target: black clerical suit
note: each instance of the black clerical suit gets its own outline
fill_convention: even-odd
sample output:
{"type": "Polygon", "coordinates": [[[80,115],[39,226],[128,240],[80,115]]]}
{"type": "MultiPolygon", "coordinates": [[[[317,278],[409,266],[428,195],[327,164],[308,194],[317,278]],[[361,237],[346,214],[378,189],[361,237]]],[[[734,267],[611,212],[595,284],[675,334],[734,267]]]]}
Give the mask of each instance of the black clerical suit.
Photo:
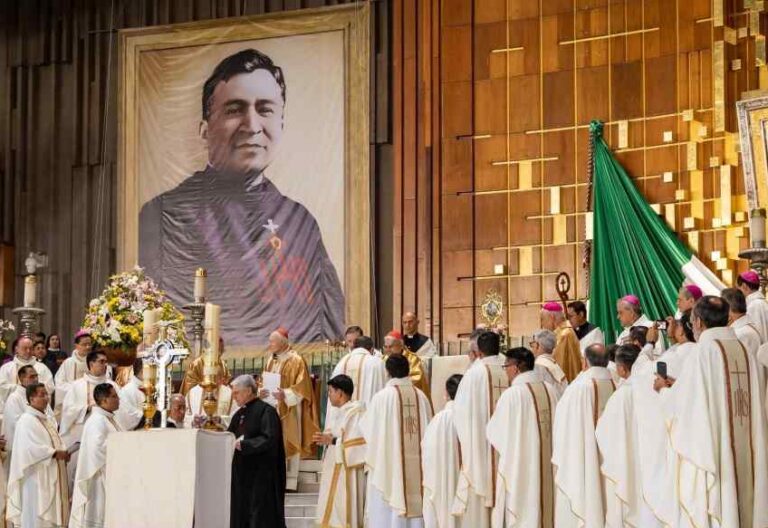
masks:
{"type": "Polygon", "coordinates": [[[337,272],[326,251],[318,224],[310,212],[302,205],[283,195],[269,179],[255,176],[227,175],[209,167],[188,178],[175,188],[156,197],[142,207],[139,222],[139,262],[176,305],[182,306],[192,298],[194,271],[201,266],[208,271],[208,300],[221,306],[221,332],[228,345],[247,346],[266,344],[270,332],[281,326],[287,328],[294,343],[324,342],[342,335],[345,321],[344,297],[337,272]]]}
{"type": "Polygon", "coordinates": [[[232,491],[230,528],[285,528],[284,504],[286,477],[285,453],[283,444],[281,424],[277,411],[271,406],[255,398],[243,406],[233,415],[228,431],[232,432],[238,439],[242,437],[240,450],[236,450],[232,462],[232,491]]]}

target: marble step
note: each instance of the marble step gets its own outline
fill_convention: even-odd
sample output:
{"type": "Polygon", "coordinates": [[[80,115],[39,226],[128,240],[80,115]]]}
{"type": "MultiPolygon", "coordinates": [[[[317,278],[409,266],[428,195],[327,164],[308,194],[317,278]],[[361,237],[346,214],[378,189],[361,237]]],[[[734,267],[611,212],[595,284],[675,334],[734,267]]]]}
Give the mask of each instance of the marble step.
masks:
{"type": "Polygon", "coordinates": [[[315,526],[313,518],[297,517],[285,517],[286,524],[286,528],[314,528],[315,526]]]}
{"type": "Polygon", "coordinates": [[[285,496],[285,506],[316,506],[318,498],[318,493],[299,493],[287,493],[285,496]]]}

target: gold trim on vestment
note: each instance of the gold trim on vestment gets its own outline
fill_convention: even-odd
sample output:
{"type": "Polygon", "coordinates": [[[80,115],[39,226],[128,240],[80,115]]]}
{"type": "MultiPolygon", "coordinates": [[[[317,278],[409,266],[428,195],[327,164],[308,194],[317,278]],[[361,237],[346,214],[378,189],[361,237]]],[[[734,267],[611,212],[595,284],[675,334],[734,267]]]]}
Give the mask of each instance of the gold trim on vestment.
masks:
{"type": "Polygon", "coordinates": [[[539,493],[540,503],[540,528],[554,528],[554,476],[551,463],[552,455],[552,432],[551,428],[552,404],[544,382],[525,383],[532,396],[536,418],[540,455],[539,459],[540,487],[539,493]],[[546,411],[550,415],[547,424],[548,434],[542,432],[542,411],[546,411]]]}
{"type": "Polygon", "coordinates": [[[752,418],[751,400],[752,394],[751,381],[749,373],[749,359],[746,350],[740,341],[727,341],[715,340],[720,349],[723,361],[726,390],[726,400],[728,408],[728,422],[730,437],[730,447],[733,459],[740,526],[748,527],[753,525],[754,483],[754,451],[752,443],[752,418]],[[741,383],[741,375],[746,375],[746,395],[741,383]],[[733,391],[732,382],[732,376],[736,376],[737,387],[733,391]],[[734,422],[734,412],[739,416],[738,424],[734,422]],[[738,348],[734,349],[733,344],[738,344],[738,348]]]}
{"type": "MultiPolygon", "coordinates": [[[[420,404],[417,389],[413,387],[394,385],[398,395],[400,430],[401,454],[401,466],[402,470],[405,511],[405,518],[421,517],[423,513],[423,483],[421,448],[421,435],[420,404]],[[406,436],[406,423],[405,418],[411,418],[410,414],[404,417],[404,396],[411,401],[409,407],[415,403],[415,418],[419,428],[415,445],[408,445],[413,453],[408,454],[408,458],[418,458],[418,463],[406,464],[407,457],[405,440],[406,436]],[[409,489],[408,482],[418,482],[418,494],[409,489]],[[406,393],[405,388],[411,389],[406,393]]],[[[409,422],[409,428],[413,422],[409,422]]]]}

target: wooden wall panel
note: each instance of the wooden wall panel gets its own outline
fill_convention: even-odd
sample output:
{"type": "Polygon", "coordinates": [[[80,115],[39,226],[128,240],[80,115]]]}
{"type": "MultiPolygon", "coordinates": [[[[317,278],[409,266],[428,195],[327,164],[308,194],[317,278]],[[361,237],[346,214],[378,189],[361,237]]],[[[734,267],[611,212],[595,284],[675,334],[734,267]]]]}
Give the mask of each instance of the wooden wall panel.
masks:
{"type": "MultiPolygon", "coordinates": [[[[117,92],[116,39],[110,47],[111,28],[117,29],[229,17],[350,3],[355,0],[24,0],[0,0],[0,226],[1,242],[15,247],[13,271],[17,288],[13,299],[4,299],[4,317],[11,317],[8,308],[20,304],[23,263],[30,250],[47,253],[50,265],[41,274],[40,301],[46,312],[43,330],[61,332],[67,345],[81,322],[86,302],[101,290],[105,280],[115,269],[116,177],[116,98],[117,92]]],[[[377,262],[374,281],[387,285],[377,288],[379,322],[389,326],[392,316],[392,264],[381,265],[381,248],[392,248],[393,195],[390,81],[392,76],[391,1],[372,2],[372,166],[376,192],[374,196],[377,262]]],[[[422,200],[431,204],[432,198],[427,194],[422,200]]]]}

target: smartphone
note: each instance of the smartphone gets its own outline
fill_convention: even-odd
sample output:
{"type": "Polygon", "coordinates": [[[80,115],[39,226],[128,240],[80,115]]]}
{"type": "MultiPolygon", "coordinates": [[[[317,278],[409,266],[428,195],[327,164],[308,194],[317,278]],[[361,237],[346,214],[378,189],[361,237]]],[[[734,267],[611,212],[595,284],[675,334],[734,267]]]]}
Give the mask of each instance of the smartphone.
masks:
{"type": "Polygon", "coordinates": [[[656,320],[655,323],[659,331],[667,331],[667,321],[665,320],[656,320]]]}
{"type": "Polygon", "coordinates": [[[657,361],[657,374],[662,378],[666,380],[668,376],[667,371],[667,366],[666,362],[661,361],[657,361]]]}

